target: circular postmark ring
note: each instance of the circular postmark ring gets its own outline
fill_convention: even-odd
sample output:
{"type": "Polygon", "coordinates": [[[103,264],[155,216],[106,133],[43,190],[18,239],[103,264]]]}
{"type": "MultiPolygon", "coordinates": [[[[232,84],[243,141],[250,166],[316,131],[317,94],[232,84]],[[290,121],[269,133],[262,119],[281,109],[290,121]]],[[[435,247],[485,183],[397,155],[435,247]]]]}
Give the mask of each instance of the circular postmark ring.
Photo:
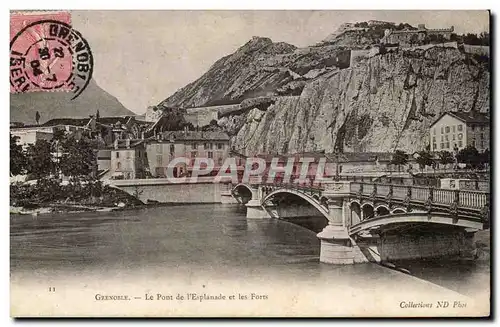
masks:
{"type": "Polygon", "coordinates": [[[10,43],[10,83],[13,89],[20,93],[36,90],[48,90],[67,89],[73,92],[72,100],[79,96],[88,85],[91,79],[93,71],[93,56],[89,45],[82,35],[68,24],[57,20],[41,20],[29,24],[22,28],[12,39],[10,43]]]}

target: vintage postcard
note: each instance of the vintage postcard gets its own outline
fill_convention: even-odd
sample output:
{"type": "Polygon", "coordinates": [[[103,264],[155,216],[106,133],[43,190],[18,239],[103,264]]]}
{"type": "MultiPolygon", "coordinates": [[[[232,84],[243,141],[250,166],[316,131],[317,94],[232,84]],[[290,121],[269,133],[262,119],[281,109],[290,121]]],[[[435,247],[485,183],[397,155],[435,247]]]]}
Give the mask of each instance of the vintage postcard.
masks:
{"type": "Polygon", "coordinates": [[[12,317],[489,317],[491,286],[490,193],[490,79],[490,13],[486,11],[284,11],[165,11],[60,11],[10,11],[10,308],[12,317]]]}

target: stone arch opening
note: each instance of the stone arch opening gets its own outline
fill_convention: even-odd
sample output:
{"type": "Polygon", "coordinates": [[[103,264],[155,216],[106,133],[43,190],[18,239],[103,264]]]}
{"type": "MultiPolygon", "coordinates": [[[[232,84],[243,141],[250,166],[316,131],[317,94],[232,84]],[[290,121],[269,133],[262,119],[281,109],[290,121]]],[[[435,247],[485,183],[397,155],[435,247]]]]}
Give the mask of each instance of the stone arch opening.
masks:
{"type": "Polygon", "coordinates": [[[392,211],[392,214],[402,214],[407,212],[403,209],[399,208],[395,209],[392,211]]]}
{"type": "Polygon", "coordinates": [[[378,206],[375,210],[376,215],[379,216],[388,215],[390,214],[390,210],[385,206],[378,206]]]}
{"type": "Polygon", "coordinates": [[[239,184],[234,188],[232,192],[234,198],[235,197],[238,201],[239,202],[245,204],[249,202],[252,198],[252,192],[248,186],[241,184],[239,184]]]}
{"type": "Polygon", "coordinates": [[[373,206],[370,204],[365,204],[361,206],[362,212],[362,220],[370,219],[374,217],[375,216],[375,212],[373,206]]]}
{"type": "Polygon", "coordinates": [[[351,213],[351,225],[354,225],[360,222],[361,222],[362,212],[362,210],[360,204],[356,202],[352,202],[350,205],[351,213]]]}

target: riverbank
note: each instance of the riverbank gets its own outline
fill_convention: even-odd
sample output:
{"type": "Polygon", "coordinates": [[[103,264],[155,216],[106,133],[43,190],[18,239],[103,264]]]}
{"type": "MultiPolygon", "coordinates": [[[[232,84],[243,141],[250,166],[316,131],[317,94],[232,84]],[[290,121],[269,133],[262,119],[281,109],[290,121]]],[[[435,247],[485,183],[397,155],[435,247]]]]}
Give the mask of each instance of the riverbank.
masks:
{"type": "Polygon", "coordinates": [[[34,215],[54,213],[96,212],[106,212],[118,210],[122,210],[126,208],[134,208],[144,205],[144,203],[132,195],[125,192],[119,189],[105,185],[100,181],[91,180],[73,181],[65,185],[59,180],[52,178],[44,178],[36,181],[36,183],[14,183],[10,185],[10,214],[21,214],[34,215]]]}
{"type": "Polygon", "coordinates": [[[126,206],[122,201],[114,206],[95,206],[91,205],[71,204],[45,204],[41,207],[31,208],[20,207],[10,206],[10,214],[31,215],[35,215],[57,213],[69,213],[92,212],[109,212],[113,211],[138,208],[140,206],[126,206]]]}

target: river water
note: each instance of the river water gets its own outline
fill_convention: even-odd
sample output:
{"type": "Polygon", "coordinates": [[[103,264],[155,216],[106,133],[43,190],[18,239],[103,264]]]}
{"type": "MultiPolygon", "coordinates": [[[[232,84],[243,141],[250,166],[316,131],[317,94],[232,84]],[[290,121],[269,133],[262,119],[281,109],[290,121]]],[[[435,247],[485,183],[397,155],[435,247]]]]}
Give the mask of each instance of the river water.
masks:
{"type": "Polygon", "coordinates": [[[128,281],[138,287],[153,282],[158,284],[182,281],[204,288],[217,280],[220,284],[243,281],[269,289],[271,293],[289,285],[314,292],[327,292],[348,288],[350,293],[369,294],[375,298],[381,294],[401,294],[401,290],[416,290],[425,294],[429,293],[473,296],[489,292],[489,264],[470,262],[455,263],[438,262],[406,262],[405,266],[410,270],[410,275],[372,263],[347,266],[333,266],[319,262],[319,242],[314,231],[292,223],[280,220],[246,220],[245,208],[237,205],[206,205],[159,206],[118,212],[38,215],[39,217],[11,215],[10,247],[11,251],[11,283],[21,291],[27,285],[55,285],[69,288],[71,284],[83,283],[87,286],[98,281],[101,289],[106,287],[105,281],[118,283],[128,281]]]}

